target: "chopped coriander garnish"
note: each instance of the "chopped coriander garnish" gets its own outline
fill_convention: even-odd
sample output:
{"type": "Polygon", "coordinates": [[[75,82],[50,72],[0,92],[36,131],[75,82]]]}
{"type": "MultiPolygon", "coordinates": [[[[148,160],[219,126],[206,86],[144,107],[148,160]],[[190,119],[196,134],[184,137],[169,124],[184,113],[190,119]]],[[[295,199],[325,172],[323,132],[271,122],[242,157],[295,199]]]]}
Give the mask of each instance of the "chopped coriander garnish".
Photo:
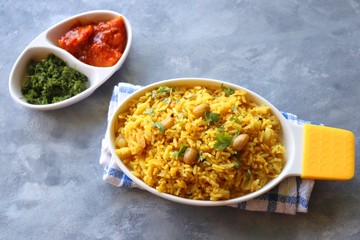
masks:
{"type": "Polygon", "coordinates": [[[230,120],[234,121],[239,124],[241,124],[240,118],[239,120],[237,117],[232,116],[230,119],[230,120]]]}
{"type": "Polygon", "coordinates": [[[179,151],[177,151],[173,152],[173,153],[176,159],[177,158],[181,156],[184,155],[186,148],[187,148],[185,144],[181,144],[183,145],[180,147],[179,151]]]}
{"type": "Polygon", "coordinates": [[[235,93],[235,91],[233,89],[224,87],[223,84],[221,86],[223,90],[225,93],[225,94],[227,97],[235,93]]]}
{"type": "Polygon", "coordinates": [[[219,127],[218,128],[218,132],[223,132],[224,130],[224,124],[219,127]]]}
{"type": "Polygon", "coordinates": [[[241,165],[241,163],[239,159],[234,165],[234,167],[238,169],[241,165]]]}
{"type": "Polygon", "coordinates": [[[152,126],[158,128],[161,134],[164,134],[165,133],[165,129],[162,123],[159,122],[155,122],[151,121],[152,126]]]}
{"type": "Polygon", "coordinates": [[[202,162],[207,166],[210,166],[211,164],[205,160],[205,161],[202,162]]]}
{"type": "Polygon", "coordinates": [[[234,139],[238,136],[240,135],[240,130],[236,130],[235,135],[234,133],[233,139],[234,139]]]}
{"type": "Polygon", "coordinates": [[[251,177],[251,173],[249,169],[248,169],[246,173],[245,185],[247,185],[248,184],[251,177]]]}
{"type": "Polygon", "coordinates": [[[233,89],[229,88],[224,88],[225,95],[228,96],[232,95],[235,91],[233,89]]]}
{"type": "Polygon", "coordinates": [[[221,115],[218,113],[205,112],[205,119],[207,123],[214,123],[219,122],[220,118],[221,115]]]}
{"type": "Polygon", "coordinates": [[[232,107],[232,111],[236,114],[238,113],[237,105],[235,103],[232,107]]]}
{"type": "Polygon", "coordinates": [[[202,152],[200,151],[197,156],[197,162],[201,162],[205,161],[205,157],[204,157],[202,152]]]}
{"type": "Polygon", "coordinates": [[[154,98],[158,97],[157,96],[157,91],[153,90],[151,93],[151,97],[154,98]]]}
{"type": "Polygon", "coordinates": [[[233,137],[231,136],[226,132],[225,133],[221,133],[215,134],[217,141],[214,146],[214,149],[217,150],[223,150],[227,148],[232,143],[233,137]]]}
{"type": "Polygon", "coordinates": [[[172,88],[165,86],[160,86],[157,90],[157,92],[161,94],[162,95],[166,95],[167,93],[171,94],[173,92],[173,88],[172,88]]]}
{"type": "Polygon", "coordinates": [[[148,108],[143,112],[146,114],[151,115],[149,116],[154,116],[154,112],[152,108],[148,108]]]}

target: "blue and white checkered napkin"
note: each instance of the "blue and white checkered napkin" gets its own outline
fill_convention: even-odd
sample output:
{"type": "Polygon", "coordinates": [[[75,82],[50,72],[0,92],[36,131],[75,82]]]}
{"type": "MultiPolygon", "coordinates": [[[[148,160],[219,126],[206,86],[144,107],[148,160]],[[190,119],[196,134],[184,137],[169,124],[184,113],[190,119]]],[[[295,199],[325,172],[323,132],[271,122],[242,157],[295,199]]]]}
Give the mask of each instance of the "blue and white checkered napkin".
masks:
{"type": "MultiPolygon", "coordinates": [[[[314,180],[304,180],[298,177],[290,177],[285,179],[277,186],[265,194],[254,199],[231,206],[240,209],[254,211],[260,211],[290,214],[294,215],[297,212],[301,212],[306,213],[308,210],[309,200],[314,184],[314,180]]],[[[101,151],[100,162],[104,167],[103,180],[118,187],[137,187],[136,184],[121,171],[116,164],[110,153],[107,142],[104,137],[102,143],[102,147],[101,151]]],[[[114,88],[109,107],[108,116],[108,121],[116,108],[128,95],[142,87],[120,82],[114,88]]],[[[290,113],[283,113],[286,119],[296,124],[313,123],[313,122],[304,121],[297,118],[297,116],[290,113]]]]}

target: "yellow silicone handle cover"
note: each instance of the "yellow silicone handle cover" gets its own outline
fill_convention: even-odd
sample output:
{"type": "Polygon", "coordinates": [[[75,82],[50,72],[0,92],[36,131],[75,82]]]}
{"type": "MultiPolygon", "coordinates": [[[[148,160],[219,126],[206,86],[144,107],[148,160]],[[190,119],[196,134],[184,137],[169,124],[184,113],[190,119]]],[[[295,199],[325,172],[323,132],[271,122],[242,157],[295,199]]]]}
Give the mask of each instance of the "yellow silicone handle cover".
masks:
{"type": "Polygon", "coordinates": [[[334,180],[349,180],[354,176],[355,160],[355,138],[353,133],[347,130],[322,126],[308,124],[304,124],[304,134],[302,168],[301,177],[307,179],[334,180]]]}

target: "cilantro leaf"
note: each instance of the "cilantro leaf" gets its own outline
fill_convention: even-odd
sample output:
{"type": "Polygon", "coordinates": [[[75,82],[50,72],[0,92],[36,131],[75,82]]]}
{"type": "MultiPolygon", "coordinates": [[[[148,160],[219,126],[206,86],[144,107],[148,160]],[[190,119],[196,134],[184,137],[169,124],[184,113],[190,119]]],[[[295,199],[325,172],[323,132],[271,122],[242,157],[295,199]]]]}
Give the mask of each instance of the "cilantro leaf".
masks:
{"type": "Polygon", "coordinates": [[[233,89],[224,87],[223,84],[221,86],[223,90],[225,93],[225,94],[227,97],[235,93],[235,91],[233,89]]]}
{"type": "Polygon", "coordinates": [[[172,88],[165,86],[160,86],[157,91],[159,93],[162,95],[166,95],[167,93],[171,94],[173,92],[173,88],[172,88]]]}
{"type": "Polygon", "coordinates": [[[205,161],[205,157],[204,157],[202,152],[200,151],[198,154],[197,158],[197,162],[201,162],[205,161]]]}
{"type": "Polygon", "coordinates": [[[146,114],[151,115],[149,116],[154,116],[154,112],[152,108],[148,108],[143,112],[146,114]]]}
{"type": "Polygon", "coordinates": [[[238,169],[241,165],[241,163],[239,159],[234,165],[234,167],[238,169]]]}
{"type": "Polygon", "coordinates": [[[158,128],[161,134],[164,134],[165,132],[165,128],[161,122],[155,122],[151,121],[152,126],[158,128]]]}
{"type": "Polygon", "coordinates": [[[235,91],[233,89],[229,88],[224,88],[224,91],[226,96],[230,96],[230,95],[234,94],[235,91]]]}
{"type": "Polygon", "coordinates": [[[218,128],[218,132],[223,132],[224,130],[224,124],[223,124],[219,127],[218,128]]]}
{"type": "Polygon", "coordinates": [[[206,165],[204,166],[209,166],[212,165],[208,162],[204,160],[203,163],[206,165]]]}
{"type": "Polygon", "coordinates": [[[217,150],[223,150],[227,148],[232,143],[233,137],[231,137],[227,132],[222,134],[222,133],[215,134],[217,141],[214,146],[214,149],[217,150]]]}
{"type": "Polygon", "coordinates": [[[238,113],[237,105],[235,103],[232,107],[232,111],[236,114],[238,113]]]}
{"type": "Polygon", "coordinates": [[[245,184],[246,186],[249,182],[251,177],[251,173],[250,170],[247,170],[246,175],[245,184]]]}
{"type": "Polygon", "coordinates": [[[154,98],[158,97],[157,96],[157,93],[154,89],[151,93],[151,97],[154,98]]]}
{"type": "Polygon", "coordinates": [[[237,130],[234,135],[233,138],[234,139],[238,136],[240,135],[240,130],[237,130]]]}
{"type": "Polygon", "coordinates": [[[219,122],[220,118],[221,115],[218,113],[205,112],[205,119],[207,123],[214,123],[219,122]]]}
{"type": "Polygon", "coordinates": [[[239,124],[241,124],[241,122],[239,118],[233,116],[229,119],[233,121],[234,121],[239,124]]]}
{"type": "Polygon", "coordinates": [[[184,155],[185,151],[187,148],[185,144],[182,144],[182,145],[179,150],[180,151],[176,151],[172,154],[174,154],[175,158],[177,158],[183,155],[184,155]]]}

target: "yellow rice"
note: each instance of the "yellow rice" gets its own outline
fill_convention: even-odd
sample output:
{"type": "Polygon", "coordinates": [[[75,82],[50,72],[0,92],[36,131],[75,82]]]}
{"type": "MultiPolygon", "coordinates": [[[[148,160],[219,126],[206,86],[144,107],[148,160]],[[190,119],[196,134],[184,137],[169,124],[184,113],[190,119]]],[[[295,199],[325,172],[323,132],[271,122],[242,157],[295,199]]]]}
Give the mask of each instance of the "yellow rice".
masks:
{"type": "Polygon", "coordinates": [[[245,91],[235,90],[229,97],[222,86],[215,88],[196,87],[190,88],[183,87],[167,88],[163,86],[147,93],[139,98],[132,101],[127,111],[119,114],[115,125],[116,137],[116,151],[123,162],[134,175],[150,186],[162,192],[185,198],[212,201],[229,199],[241,196],[258,190],[272,179],[277,177],[282,170],[285,163],[285,149],[281,142],[280,134],[281,128],[279,121],[269,107],[256,104],[250,101],[245,91]],[[231,145],[223,150],[215,150],[214,146],[217,141],[215,134],[227,132],[232,136],[245,133],[251,137],[243,150],[237,152],[232,149],[231,145]],[[215,123],[207,122],[205,117],[197,117],[192,113],[193,108],[202,103],[209,103],[211,113],[220,113],[220,121],[215,123]],[[175,156],[182,145],[196,149],[203,156],[191,165],[183,163],[182,156],[175,156]],[[175,124],[163,133],[153,124],[171,116],[175,118],[175,124]],[[126,139],[126,147],[119,143],[121,137],[126,139]]]}

